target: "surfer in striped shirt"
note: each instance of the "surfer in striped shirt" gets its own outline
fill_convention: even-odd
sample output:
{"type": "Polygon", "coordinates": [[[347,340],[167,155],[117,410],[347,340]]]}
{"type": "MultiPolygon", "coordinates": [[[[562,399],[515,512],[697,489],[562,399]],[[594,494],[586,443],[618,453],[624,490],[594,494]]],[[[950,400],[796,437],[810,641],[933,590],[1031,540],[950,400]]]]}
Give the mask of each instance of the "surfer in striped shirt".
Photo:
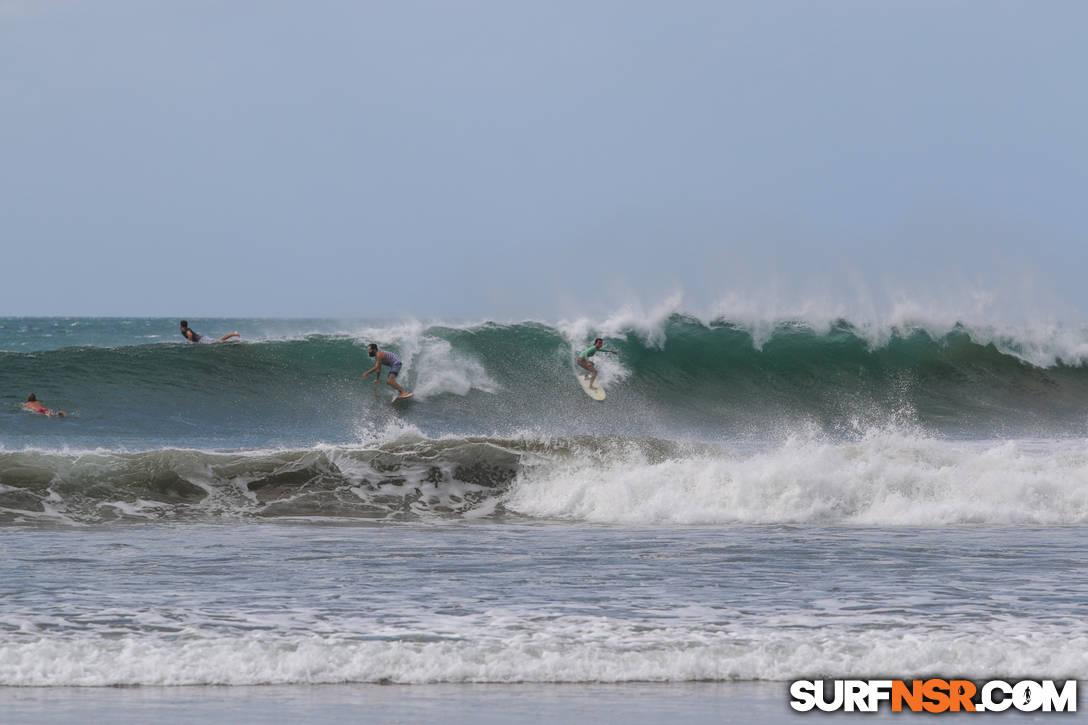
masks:
{"type": "Polygon", "coordinates": [[[393,352],[379,350],[377,345],[372,343],[368,347],[368,356],[376,359],[375,365],[363,374],[364,380],[371,372],[377,372],[375,386],[379,385],[381,376],[381,365],[387,365],[390,369],[386,381],[388,385],[398,391],[398,395],[392,400],[410,398],[413,394],[406,391],[395,381],[401,370],[403,361],[393,352]]]}

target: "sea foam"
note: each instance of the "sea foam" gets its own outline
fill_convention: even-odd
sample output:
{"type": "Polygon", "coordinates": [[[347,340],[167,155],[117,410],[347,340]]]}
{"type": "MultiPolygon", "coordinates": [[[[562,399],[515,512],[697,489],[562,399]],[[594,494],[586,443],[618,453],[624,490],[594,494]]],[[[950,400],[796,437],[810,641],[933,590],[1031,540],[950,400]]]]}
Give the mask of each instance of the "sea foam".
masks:
{"type": "Polygon", "coordinates": [[[529,626],[523,619],[517,628],[503,629],[498,621],[490,631],[459,632],[453,637],[409,634],[360,637],[320,634],[256,633],[232,637],[204,637],[193,634],[180,638],[67,636],[13,639],[9,634],[0,643],[0,686],[254,685],[377,682],[414,684],[437,683],[588,682],[772,680],[894,676],[908,678],[946,672],[969,678],[1013,677],[1040,678],[1088,678],[1088,631],[1033,624],[1028,630],[1012,621],[999,632],[983,626],[945,631],[922,624],[864,631],[813,620],[806,626],[757,626],[742,624],[719,626],[650,626],[597,617],[564,617],[529,626]]]}
{"type": "Polygon", "coordinates": [[[752,524],[783,523],[922,526],[970,523],[1007,524],[1079,524],[1088,521],[1088,448],[1082,440],[1062,442],[1018,441],[949,441],[895,431],[874,431],[855,441],[833,441],[793,435],[781,445],[758,450],[706,453],[649,461],[636,446],[623,455],[600,461],[583,458],[525,469],[505,501],[511,510],[534,517],[609,523],[676,524],[752,524]]]}

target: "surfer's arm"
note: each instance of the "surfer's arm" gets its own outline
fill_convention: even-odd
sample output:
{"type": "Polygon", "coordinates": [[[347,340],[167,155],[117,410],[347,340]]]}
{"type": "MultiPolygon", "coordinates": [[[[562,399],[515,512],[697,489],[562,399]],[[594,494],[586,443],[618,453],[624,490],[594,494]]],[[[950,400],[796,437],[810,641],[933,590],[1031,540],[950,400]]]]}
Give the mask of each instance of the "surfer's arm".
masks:
{"type": "Polygon", "coordinates": [[[370,369],[365,372],[362,376],[364,379],[368,377],[370,373],[380,370],[381,363],[379,362],[374,366],[370,369]]]}

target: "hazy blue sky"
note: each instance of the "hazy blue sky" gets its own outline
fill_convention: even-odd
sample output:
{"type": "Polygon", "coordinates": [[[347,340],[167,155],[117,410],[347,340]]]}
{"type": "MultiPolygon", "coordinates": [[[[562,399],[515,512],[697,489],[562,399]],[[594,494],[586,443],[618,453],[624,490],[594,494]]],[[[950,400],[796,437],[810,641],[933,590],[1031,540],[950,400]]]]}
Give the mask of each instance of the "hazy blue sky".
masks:
{"type": "Polygon", "coordinates": [[[1087,4],[1078,2],[797,2],[660,1],[430,2],[0,0],[0,233],[4,273],[0,315],[212,315],[548,318],[609,309],[634,298],[650,304],[679,289],[693,309],[730,297],[773,308],[812,302],[875,305],[901,297],[941,308],[983,297],[998,314],[1054,314],[1081,320],[1088,307],[1085,240],[1088,218],[1087,4]]]}

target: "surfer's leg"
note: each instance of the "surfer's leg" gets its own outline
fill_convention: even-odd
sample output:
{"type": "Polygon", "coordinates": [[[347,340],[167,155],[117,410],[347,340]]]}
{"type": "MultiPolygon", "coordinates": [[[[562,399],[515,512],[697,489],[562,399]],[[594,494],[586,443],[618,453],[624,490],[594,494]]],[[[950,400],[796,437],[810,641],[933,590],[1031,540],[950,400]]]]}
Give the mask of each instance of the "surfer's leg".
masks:
{"type": "Polygon", "coordinates": [[[233,337],[240,337],[238,330],[233,332],[226,335],[218,339],[220,342],[225,341],[233,337]]]}
{"type": "Polygon", "coordinates": [[[387,384],[391,387],[398,391],[402,395],[404,395],[406,391],[396,382],[396,375],[391,373],[387,376],[387,384]]]}
{"type": "Polygon", "coordinates": [[[580,357],[577,360],[578,365],[588,372],[583,374],[583,378],[589,379],[591,373],[596,374],[595,365],[590,361],[580,357]]]}

